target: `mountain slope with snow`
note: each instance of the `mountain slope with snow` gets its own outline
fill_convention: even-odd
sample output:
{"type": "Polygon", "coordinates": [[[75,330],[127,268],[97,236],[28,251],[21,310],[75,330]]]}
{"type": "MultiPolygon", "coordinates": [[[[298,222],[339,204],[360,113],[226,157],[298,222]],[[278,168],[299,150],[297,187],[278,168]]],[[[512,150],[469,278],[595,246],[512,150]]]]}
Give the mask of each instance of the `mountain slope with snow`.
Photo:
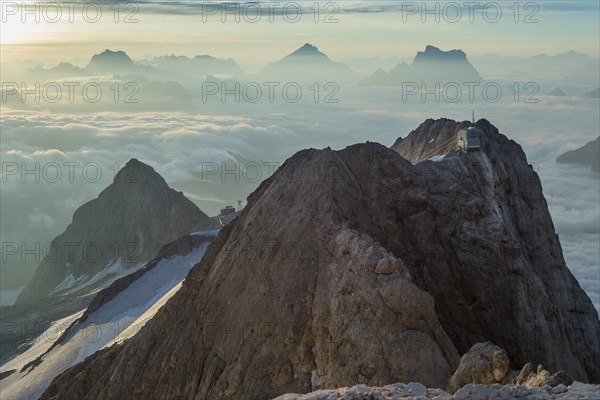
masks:
{"type": "Polygon", "coordinates": [[[52,241],[52,249],[37,269],[32,279],[19,295],[17,303],[32,299],[64,293],[72,289],[92,288],[106,280],[111,270],[117,274],[123,269],[134,269],[153,258],[160,247],[190,232],[195,225],[207,216],[180,192],[171,189],[160,175],[151,167],[137,160],[131,160],[116,175],[111,185],[101,192],[97,198],[83,205],[74,212],[72,222],[63,233],[52,241]]]}
{"type": "MultiPolygon", "coordinates": [[[[445,387],[462,354],[476,343],[489,340],[505,349],[512,365],[540,364],[552,371],[564,370],[573,380],[600,381],[600,369],[595,361],[600,355],[600,325],[595,308],[566,265],[539,180],[521,147],[484,119],[475,123],[481,138],[478,150],[449,154],[440,162],[424,161],[412,163],[396,151],[377,143],[356,144],[340,151],[308,149],[293,155],[248,198],[248,203],[235,220],[223,228],[201,263],[191,270],[180,291],[134,338],[93,356],[56,378],[41,399],[61,400],[68,394],[90,399],[191,398],[252,400],[363,383],[374,387],[396,382],[419,382],[432,387],[445,387]]],[[[425,122],[402,142],[418,150],[411,156],[421,159],[423,149],[437,136],[459,132],[467,122],[440,120],[425,122]]]]}
{"type": "Polygon", "coordinates": [[[1,366],[0,373],[14,372],[0,382],[0,392],[4,399],[37,399],[57,375],[101,349],[123,341],[134,336],[179,289],[190,268],[197,264],[204,254],[212,238],[211,236],[194,235],[181,238],[164,251],[163,255],[149,263],[138,276],[117,293],[113,293],[110,299],[83,316],[81,312],[56,322],[53,329],[46,332],[36,339],[36,344],[26,352],[1,366]],[[176,254],[175,248],[184,248],[183,254],[176,254]]]}

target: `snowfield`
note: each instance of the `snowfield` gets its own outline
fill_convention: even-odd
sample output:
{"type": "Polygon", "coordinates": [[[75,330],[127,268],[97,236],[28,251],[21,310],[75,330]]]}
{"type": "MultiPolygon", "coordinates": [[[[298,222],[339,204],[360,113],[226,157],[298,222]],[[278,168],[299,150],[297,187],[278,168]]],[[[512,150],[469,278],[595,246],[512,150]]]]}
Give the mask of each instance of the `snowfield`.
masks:
{"type": "Polygon", "coordinates": [[[156,266],[148,271],[96,311],[90,314],[85,322],[78,322],[70,328],[63,342],[50,349],[55,342],[61,335],[62,331],[58,332],[56,326],[63,327],[63,331],[84,313],[78,313],[53,324],[51,333],[41,335],[30,349],[0,367],[0,373],[16,369],[15,373],[0,381],[0,398],[5,399],[37,399],[56,376],[101,349],[123,341],[135,335],[178,290],[189,271],[203,256],[210,242],[203,242],[200,246],[184,256],[177,256],[159,261],[156,266]],[[39,365],[22,370],[23,366],[41,356],[39,365]]]}

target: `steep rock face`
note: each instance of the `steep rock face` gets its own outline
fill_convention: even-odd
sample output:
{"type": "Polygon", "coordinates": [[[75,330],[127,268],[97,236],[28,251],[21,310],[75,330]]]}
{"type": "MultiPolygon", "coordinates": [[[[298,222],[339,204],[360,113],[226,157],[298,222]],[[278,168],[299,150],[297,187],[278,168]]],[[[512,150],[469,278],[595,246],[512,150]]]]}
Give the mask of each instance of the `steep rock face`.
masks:
{"type": "Polygon", "coordinates": [[[455,346],[463,354],[476,342],[491,340],[506,349],[513,363],[521,366],[527,361],[542,362],[553,370],[563,369],[578,379],[597,381],[600,325],[594,308],[565,265],[536,173],[528,165],[520,147],[502,135],[484,119],[476,124],[483,133],[481,152],[449,156],[441,162],[425,162],[414,165],[389,148],[373,143],[351,146],[341,151],[305,150],[292,157],[248,198],[248,205],[232,223],[223,228],[200,263],[192,269],[181,290],[165,305],[137,336],[122,345],[103,351],[57,378],[42,398],[61,399],[68,393],[81,399],[112,399],[157,398],[264,399],[285,393],[354,385],[357,381],[372,385],[417,381],[443,388],[459,362],[455,346]]]}
{"type": "MultiPolygon", "coordinates": [[[[565,370],[573,379],[600,381],[600,368],[593,360],[599,356],[600,327],[596,311],[565,264],[560,245],[542,191],[538,176],[528,164],[520,146],[500,134],[488,121],[481,120],[475,125],[482,133],[482,150],[458,156],[451,152],[442,163],[424,162],[415,166],[421,171],[437,206],[425,214],[422,223],[442,227],[452,239],[442,238],[436,249],[423,242],[420,250],[437,256],[436,262],[427,263],[420,275],[422,286],[434,297],[441,322],[460,352],[464,353],[476,342],[490,340],[505,349],[514,363],[519,366],[531,361],[553,370],[565,370]],[[515,327],[524,330],[515,335],[515,327]],[[557,352],[558,347],[569,351],[557,352]]],[[[415,161],[422,159],[433,133],[439,130],[444,140],[470,124],[444,120],[428,120],[408,136],[393,146],[401,155],[415,161]]],[[[423,227],[428,236],[437,230],[423,227]]]]}
{"type": "Polygon", "coordinates": [[[142,264],[151,259],[162,246],[190,232],[193,226],[207,216],[182,194],[171,189],[160,175],[150,167],[136,160],[131,160],[116,175],[112,184],[108,187],[95,199],[85,204],[75,211],[72,222],[63,233],[52,241],[53,245],[48,255],[37,269],[33,278],[20,294],[17,302],[48,296],[68,293],[73,294],[79,286],[93,289],[95,284],[102,284],[100,279],[92,285],[85,285],[97,278],[101,272],[112,266],[118,266],[126,269],[142,264]]]}

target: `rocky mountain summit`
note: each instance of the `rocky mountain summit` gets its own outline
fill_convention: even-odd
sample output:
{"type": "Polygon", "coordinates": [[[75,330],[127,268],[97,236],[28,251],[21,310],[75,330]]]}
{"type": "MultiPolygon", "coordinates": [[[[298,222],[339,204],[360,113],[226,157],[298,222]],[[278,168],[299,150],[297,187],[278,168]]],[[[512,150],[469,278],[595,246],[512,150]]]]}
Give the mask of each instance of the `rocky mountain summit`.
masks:
{"type": "Polygon", "coordinates": [[[391,149],[376,143],[357,144],[342,150],[303,150],[292,157],[248,198],[248,205],[221,232],[184,282],[182,288],[133,339],[100,351],[56,378],[41,398],[46,399],[132,399],[145,398],[268,399],[281,395],[357,385],[384,386],[396,382],[421,382],[423,387],[445,388],[464,354],[475,344],[490,341],[506,350],[505,364],[516,370],[529,362],[556,371],[562,370],[575,380],[600,382],[600,324],[596,310],[565,264],[538,177],[529,164],[520,146],[503,135],[485,119],[476,123],[480,146],[467,152],[458,150],[457,135],[471,123],[430,119],[391,149]]]}
{"type": "Polygon", "coordinates": [[[111,275],[101,276],[109,269],[127,269],[142,265],[151,259],[162,246],[190,232],[194,225],[207,216],[181,193],[171,189],[160,175],[151,167],[133,158],[117,173],[111,185],[101,192],[97,198],[83,205],[74,212],[72,222],[62,234],[55,238],[50,252],[37,269],[33,277],[17,299],[17,303],[25,300],[92,289],[103,283],[111,275]]]}

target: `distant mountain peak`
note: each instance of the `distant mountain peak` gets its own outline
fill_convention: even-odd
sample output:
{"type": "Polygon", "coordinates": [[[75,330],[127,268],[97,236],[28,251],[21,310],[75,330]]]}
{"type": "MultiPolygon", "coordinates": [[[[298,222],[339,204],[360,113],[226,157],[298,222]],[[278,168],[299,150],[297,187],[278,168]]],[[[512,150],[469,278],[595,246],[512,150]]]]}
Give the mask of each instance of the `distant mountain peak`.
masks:
{"type": "Polygon", "coordinates": [[[465,52],[459,49],[444,51],[432,45],[427,45],[425,50],[417,53],[412,64],[400,63],[386,74],[380,70],[376,71],[372,76],[361,81],[360,85],[369,86],[398,86],[405,82],[463,82],[474,81],[481,82],[482,78],[479,73],[469,61],[465,52]]]}
{"type": "Polygon", "coordinates": [[[216,58],[212,56],[205,54],[201,55],[198,55],[193,58],[197,60],[203,59],[216,60],[216,58]]]}
{"type": "Polygon", "coordinates": [[[131,67],[135,66],[133,60],[123,51],[112,51],[108,49],[99,54],[95,54],[91,59],[87,67],[93,69],[110,69],[115,68],[131,67]]]}
{"type": "Polygon", "coordinates": [[[291,57],[324,57],[328,57],[323,53],[315,46],[309,43],[305,43],[302,47],[297,50],[286,57],[286,58],[291,57]]]}
{"type": "Polygon", "coordinates": [[[563,97],[568,97],[568,93],[567,95],[565,91],[560,88],[556,88],[551,92],[549,94],[550,96],[563,97]]]}
{"type": "Polygon", "coordinates": [[[96,57],[101,58],[110,58],[116,60],[121,60],[119,61],[125,60],[129,62],[133,63],[132,59],[127,55],[127,53],[121,50],[115,51],[109,50],[111,49],[106,49],[106,50],[99,54],[94,55],[92,58],[96,57]]]}
{"type": "Polygon", "coordinates": [[[331,79],[337,79],[354,80],[356,77],[353,71],[343,62],[337,62],[332,60],[315,46],[309,43],[305,44],[292,53],[277,61],[267,64],[261,73],[271,78],[276,77],[288,79],[293,77],[295,79],[301,79],[305,81],[311,81],[320,80],[327,76],[331,79]]]}
{"type": "Polygon", "coordinates": [[[439,48],[432,45],[427,45],[424,52],[418,52],[414,60],[414,63],[432,61],[455,61],[459,60],[463,61],[467,59],[466,53],[459,49],[455,50],[444,51],[439,48]]]}

